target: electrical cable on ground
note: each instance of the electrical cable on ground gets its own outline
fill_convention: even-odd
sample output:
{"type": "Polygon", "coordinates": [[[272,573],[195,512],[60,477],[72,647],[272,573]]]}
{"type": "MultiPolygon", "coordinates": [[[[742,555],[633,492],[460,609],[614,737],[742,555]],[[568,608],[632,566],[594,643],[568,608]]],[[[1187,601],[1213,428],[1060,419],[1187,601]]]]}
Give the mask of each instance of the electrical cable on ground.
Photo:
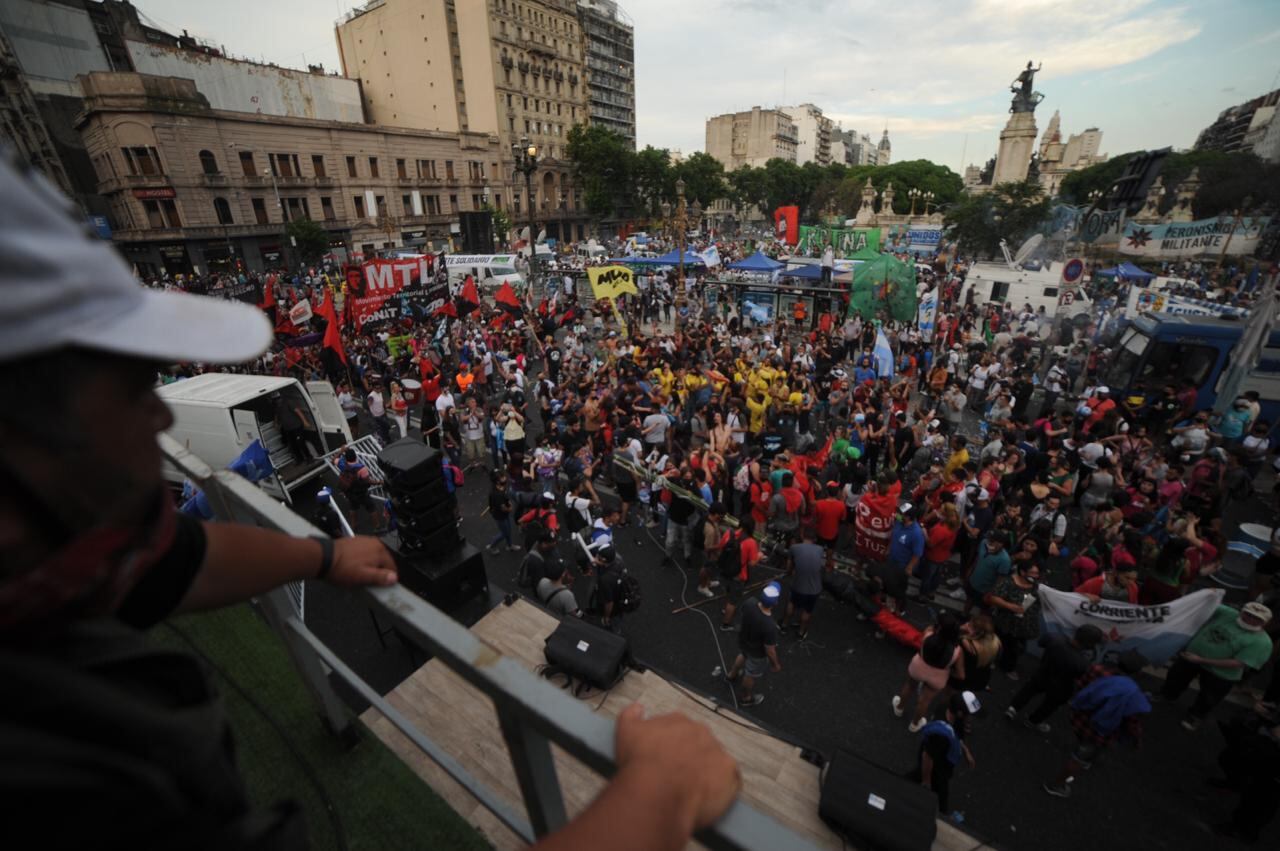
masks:
{"type": "MultiPolygon", "coordinates": [[[[713,619],[705,612],[697,608],[688,608],[689,611],[695,612],[705,618],[712,636],[721,665],[721,670],[725,677],[735,709],[740,709],[734,684],[726,679],[729,671],[718,636],[718,628],[713,619]]],[[[682,602],[686,607],[690,606],[687,596],[687,587],[688,579],[687,570],[672,556],[668,554],[681,576],[682,585],[680,596],[682,602]]],[[[644,530],[646,534],[657,547],[665,553],[665,547],[659,543],[649,528],[645,525],[644,530]]]]}
{"type": "Polygon", "coordinates": [[[344,851],[348,849],[345,831],[338,808],[326,790],[317,773],[280,722],[245,688],[222,667],[216,662],[183,630],[167,620],[164,625],[189,647],[258,714],[264,719],[284,744],[299,766],[303,774],[316,791],[322,802],[334,833],[338,848],[344,851]]]}

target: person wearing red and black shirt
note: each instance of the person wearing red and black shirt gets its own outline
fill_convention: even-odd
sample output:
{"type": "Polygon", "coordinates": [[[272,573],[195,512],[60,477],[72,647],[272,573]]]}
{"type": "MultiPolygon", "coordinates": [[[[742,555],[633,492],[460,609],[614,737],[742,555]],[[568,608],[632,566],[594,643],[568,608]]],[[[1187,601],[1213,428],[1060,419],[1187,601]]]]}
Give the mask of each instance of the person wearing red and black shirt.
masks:
{"type": "Polygon", "coordinates": [[[722,631],[733,631],[733,621],[735,613],[749,579],[749,569],[761,560],[761,552],[758,544],[754,538],[755,523],[752,518],[748,517],[741,520],[738,529],[727,532],[722,536],[719,549],[722,562],[726,556],[726,548],[735,545],[739,553],[738,570],[737,574],[725,574],[723,564],[720,573],[725,581],[726,599],[721,627],[722,631]]]}

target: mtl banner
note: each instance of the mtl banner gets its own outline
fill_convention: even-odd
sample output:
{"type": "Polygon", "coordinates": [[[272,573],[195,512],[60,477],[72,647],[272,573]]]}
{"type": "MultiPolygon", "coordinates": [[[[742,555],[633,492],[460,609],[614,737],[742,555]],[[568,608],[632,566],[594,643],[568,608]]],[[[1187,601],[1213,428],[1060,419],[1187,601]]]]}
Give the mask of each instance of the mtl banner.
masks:
{"type": "Polygon", "coordinates": [[[1082,594],[1055,590],[1042,585],[1039,594],[1046,632],[1070,636],[1083,624],[1092,624],[1102,631],[1106,639],[1102,652],[1108,654],[1136,649],[1153,664],[1164,664],[1182,650],[1195,634],[1212,616],[1221,603],[1226,591],[1220,589],[1205,589],[1167,603],[1146,606],[1108,600],[1093,602],[1082,594]]]}
{"type": "Polygon", "coordinates": [[[1130,222],[1126,227],[1117,248],[1121,254],[1156,259],[1176,259],[1204,255],[1215,256],[1224,253],[1235,256],[1248,256],[1256,252],[1261,236],[1269,221],[1269,217],[1245,217],[1235,224],[1234,220],[1213,218],[1181,223],[1145,224],[1130,222]]]}
{"type": "Polygon", "coordinates": [[[888,556],[896,502],[895,497],[866,494],[859,500],[855,512],[855,547],[860,558],[876,561],[884,561],[888,556]]]}

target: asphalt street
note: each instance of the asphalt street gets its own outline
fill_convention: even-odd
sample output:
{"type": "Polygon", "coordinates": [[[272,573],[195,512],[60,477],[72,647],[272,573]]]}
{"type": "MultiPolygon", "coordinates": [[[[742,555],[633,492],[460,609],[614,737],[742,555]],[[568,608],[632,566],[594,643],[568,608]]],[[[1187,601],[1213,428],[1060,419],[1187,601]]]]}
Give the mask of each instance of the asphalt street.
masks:
{"type": "MultiPolygon", "coordinates": [[[[978,839],[1000,847],[1074,851],[1087,845],[1093,849],[1190,849],[1210,843],[1234,846],[1210,833],[1209,825],[1226,819],[1235,797],[1210,787],[1204,780],[1218,773],[1215,761],[1222,739],[1213,722],[1190,734],[1178,725],[1190,695],[1183,696],[1181,708],[1158,704],[1147,722],[1144,746],[1113,748],[1074,784],[1074,795],[1067,800],[1047,796],[1040,784],[1057,773],[1073,739],[1064,709],[1051,718],[1052,730],[1047,736],[1006,721],[1002,714],[1018,684],[996,673],[969,742],[978,763],[973,771],[962,767],[952,785],[952,806],[965,814],[964,828],[978,839]]],[[[915,760],[918,739],[891,713],[890,699],[899,689],[912,652],[888,639],[877,639],[870,624],[856,620],[855,611],[823,594],[807,641],[801,642],[793,633],[782,636],[779,648],[783,671],[767,675],[757,689],[766,700],[743,713],[785,738],[825,756],[845,747],[889,771],[906,772],[915,760]]],[[[733,709],[732,693],[711,671],[737,654],[736,633],[720,633],[718,602],[676,615],[672,610],[701,599],[694,591],[695,576],[677,566],[662,566],[662,550],[643,527],[632,526],[617,532],[614,540],[629,572],[641,580],[643,606],[619,622],[638,662],[733,709]]],[[[426,659],[376,620],[358,598],[317,583],[309,584],[306,622],[379,690],[386,693],[426,659]]],[[[486,514],[487,476],[480,468],[470,471],[460,495],[461,532],[473,544],[484,546],[497,530],[486,514]]],[[[471,623],[513,589],[520,554],[504,552],[496,556],[486,553],[491,599],[475,601],[454,616],[471,623]]],[[[920,627],[931,621],[932,612],[914,603],[907,618],[920,627]]],[[[1280,847],[1280,824],[1272,824],[1258,847],[1280,847]]],[[[1213,720],[1227,718],[1243,709],[1223,704],[1213,720]]],[[[1264,518],[1267,509],[1258,501],[1246,513],[1264,518]]],[[[587,581],[579,580],[575,589],[581,602],[586,601],[587,581]]],[[[1056,588],[1065,586],[1064,577],[1049,577],[1056,588]]],[[[566,542],[561,548],[568,561],[572,551],[566,542]]],[[[1023,659],[1024,676],[1034,661],[1023,659]]]]}

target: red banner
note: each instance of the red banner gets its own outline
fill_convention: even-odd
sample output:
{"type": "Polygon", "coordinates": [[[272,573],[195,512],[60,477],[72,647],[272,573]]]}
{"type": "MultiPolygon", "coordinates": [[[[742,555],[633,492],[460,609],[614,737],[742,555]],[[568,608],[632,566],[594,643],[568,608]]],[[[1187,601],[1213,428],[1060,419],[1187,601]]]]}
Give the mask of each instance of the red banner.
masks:
{"type": "Polygon", "coordinates": [[[776,209],[774,213],[776,238],[790,245],[797,245],[799,237],[799,206],[784,206],[776,209]]]}
{"type": "Polygon", "coordinates": [[[893,494],[879,495],[873,493],[863,495],[857,505],[855,512],[855,547],[860,558],[876,561],[883,561],[887,559],[897,502],[893,494]]]}
{"type": "Polygon", "coordinates": [[[435,258],[424,257],[387,260],[373,260],[361,264],[358,290],[350,302],[350,315],[358,332],[369,320],[392,318],[399,315],[398,305],[388,312],[385,308],[387,300],[407,288],[418,286],[431,279],[435,258]]]}

